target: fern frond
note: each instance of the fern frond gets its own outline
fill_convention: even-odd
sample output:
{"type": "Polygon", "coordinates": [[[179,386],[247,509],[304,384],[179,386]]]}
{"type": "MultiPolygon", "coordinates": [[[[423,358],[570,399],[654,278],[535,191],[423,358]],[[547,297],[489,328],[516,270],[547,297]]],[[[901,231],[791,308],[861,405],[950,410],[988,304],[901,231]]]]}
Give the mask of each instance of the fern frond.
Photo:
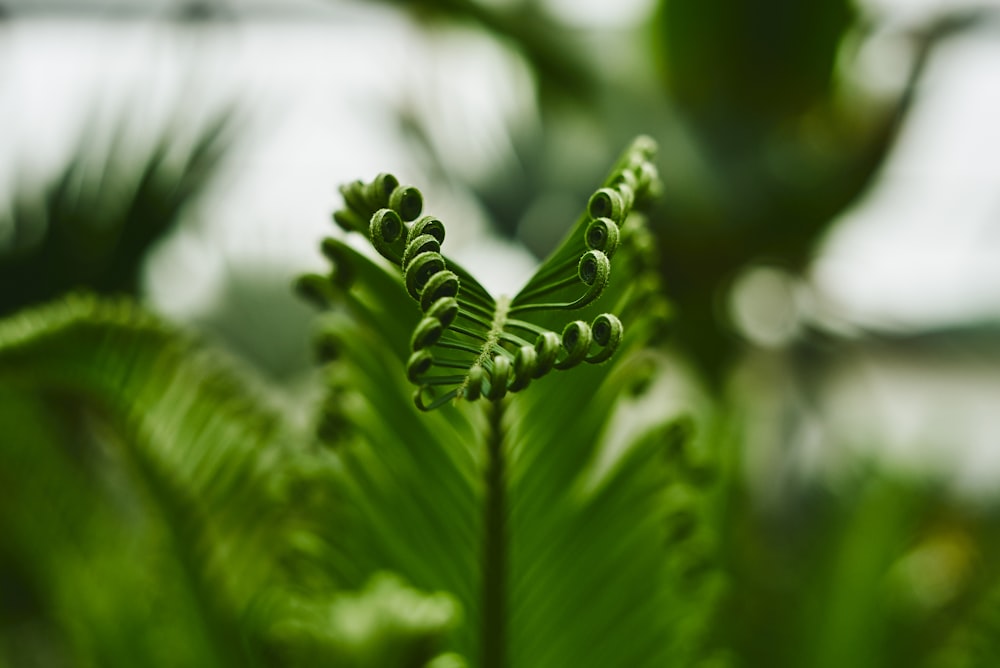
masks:
{"type": "MultiPolygon", "coordinates": [[[[118,435],[111,442],[119,447],[127,469],[168,529],[170,553],[178,559],[185,581],[178,586],[197,595],[195,609],[203,621],[212,646],[225,651],[210,662],[253,666],[274,651],[294,659],[301,652],[326,662],[361,666],[408,665],[417,657],[430,661],[444,634],[452,627],[457,610],[440,596],[428,598],[398,584],[380,586],[361,594],[356,606],[375,606],[379,614],[395,614],[398,621],[387,627],[354,628],[341,609],[352,605],[333,576],[318,525],[336,506],[303,502],[331,481],[324,473],[324,462],[302,444],[280,414],[243,373],[126,300],[104,300],[76,294],[64,301],[27,311],[0,322],[0,390],[29,396],[59,393],[106,417],[118,435]],[[281,628],[310,628],[318,606],[333,611],[323,628],[344,641],[319,647],[291,645],[281,628]],[[400,664],[383,663],[358,651],[355,643],[404,654],[400,664]]],[[[107,610],[110,621],[118,611],[107,610]]]]}
{"type": "Polygon", "coordinates": [[[147,666],[161,668],[177,665],[233,665],[248,663],[232,625],[222,624],[204,604],[204,592],[178,555],[175,538],[127,477],[109,466],[114,457],[84,436],[93,421],[84,419],[66,397],[53,393],[38,397],[0,382],[0,483],[5,501],[0,506],[0,578],[4,594],[0,603],[0,665],[37,665],[43,656],[49,665],[147,666]]]}
{"type": "MultiPolygon", "coordinates": [[[[424,204],[419,190],[401,185],[393,175],[381,174],[369,183],[355,182],[340,188],[347,207],[334,213],[334,220],[346,231],[366,233],[376,251],[401,269],[407,293],[418,303],[422,316],[411,334],[406,376],[419,388],[413,397],[420,410],[433,410],[455,399],[502,399],[509,392],[518,392],[553,370],[569,369],[584,362],[595,364],[608,360],[622,342],[624,326],[616,313],[586,310],[608,289],[612,258],[617,251],[628,258],[622,264],[638,269],[637,257],[649,250],[640,219],[629,214],[659,187],[652,159],[656,146],[649,138],[640,138],[625,152],[602,187],[591,198],[586,211],[563,242],[517,296],[494,298],[466,271],[440,253],[445,239],[445,224],[432,216],[419,217],[424,204]],[[589,319],[559,320],[554,313],[575,312],[589,319]]],[[[306,277],[302,284],[308,293],[324,299],[331,291],[331,282],[343,286],[338,269],[328,282],[317,276],[306,277]]],[[[336,264],[352,253],[346,244],[327,238],[323,248],[336,264]]],[[[626,291],[618,290],[612,308],[624,308],[626,291]]]]}
{"type": "Polygon", "coordinates": [[[493,299],[468,272],[441,254],[445,226],[432,217],[420,217],[423,201],[388,175],[342,188],[346,206],[333,217],[346,231],[367,233],[388,266],[367,259],[340,241],[324,240],[324,252],[335,261],[332,276],[308,276],[299,284],[323,305],[334,305],[320,348],[333,359],[326,369],[332,389],[322,410],[333,454],[344,465],[345,513],[339,520],[356,559],[398,571],[422,589],[448,589],[462,603],[467,623],[455,636],[453,648],[483,665],[661,666],[696,658],[704,622],[715,601],[714,539],[706,501],[712,494],[685,453],[686,436],[675,410],[663,410],[643,388],[645,378],[664,375],[663,365],[640,353],[670,315],[654,270],[653,245],[636,204],[656,190],[651,143],[641,138],[624,156],[563,243],[517,297],[493,299]],[[623,434],[618,416],[647,416],[623,434]],[[605,349],[593,343],[594,330],[609,330],[605,349]],[[406,380],[419,386],[413,403],[407,399],[406,380]],[[518,392],[537,379],[545,390],[518,392]],[[468,399],[489,398],[485,412],[468,399]],[[612,260],[623,277],[608,279],[612,260]],[[571,367],[574,373],[532,373],[571,367]],[[581,319],[566,325],[568,312],[581,319]]]}
{"type": "Polygon", "coordinates": [[[282,509],[273,501],[283,473],[297,454],[281,415],[247,390],[248,384],[217,358],[125,300],[108,301],[76,294],[64,301],[30,310],[0,323],[0,383],[30,391],[60,391],[77,397],[106,414],[121,431],[130,461],[189,548],[200,574],[218,592],[229,610],[246,610],[257,592],[275,578],[278,556],[274,535],[281,535],[282,509]]]}
{"type": "Polygon", "coordinates": [[[344,588],[357,588],[380,569],[398,573],[421,591],[448,591],[459,602],[465,623],[454,631],[452,649],[468,657],[475,648],[474,623],[479,614],[478,567],[480,556],[482,482],[480,478],[481,456],[474,447],[482,431],[480,416],[468,406],[446,406],[430,414],[419,413],[414,406],[402,368],[402,360],[388,353],[387,341],[397,334],[369,327],[362,321],[336,314],[323,324],[327,337],[333,337],[337,356],[325,371],[341,389],[331,394],[322,408],[331,463],[330,486],[337,490],[339,504],[327,519],[327,529],[340,554],[331,564],[344,588]]]}
{"type": "Polygon", "coordinates": [[[660,378],[667,374],[663,362],[632,353],[613,365],[588,368],[585,377],[559,376],[550,381],[548,391],[560,399],[528,394],[512,405],[510,500],[511,552],[511,644],[513,665],[656,666],[693,664],[700,650],[707,618],[714,608],[720,583],[715,565],[715,534],[709,503],[715,491],[696,471],[692,433],[687,419],[663,404],[662,396],[640,387],[633,393],[627,390],[650,371],[660,378]],[[619,416],[628,416],[630,432],[623,435],[619,416]]]}

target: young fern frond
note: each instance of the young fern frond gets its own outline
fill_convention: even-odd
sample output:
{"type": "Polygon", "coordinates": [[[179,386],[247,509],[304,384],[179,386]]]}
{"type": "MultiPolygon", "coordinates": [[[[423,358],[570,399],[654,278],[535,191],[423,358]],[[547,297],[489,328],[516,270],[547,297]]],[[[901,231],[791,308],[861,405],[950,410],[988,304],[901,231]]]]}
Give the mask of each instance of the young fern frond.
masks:
{"type": "Polygon", "coordinates": [[[299,287],[319,305],[337,304],[320,342],[331,389],[321,410],[322,430],[343,466],[353,517],[345,516],[340,535],[351,544],[344,552],[364,555],[425,590],[448,589],[462,605],[466,622],[455,634],[452,649],[484,666],[590,665],[690,665],[701,651],[701,626],[713,607],[713,543],[703,503],[712,494],[695,486],[671,453],[688,439],[672,412],[645,394],[643,378],[667,376],[639,350],[658,333],[669,313],[654,265],[654,246],[639,208],[657,188],[650,140],[640,139],[627,151],[567,237],[516,297],[494,299],[467,271],[441,254],[445,226],[424,215],[416,192],[386,175],[342,187],[346,206],[333,217],[346,230],[370,235],[373,247],[391,264],[373,262],[341,241],[325,239],[322,252],[334,263],[330,276],[304,276],[299,287]],[[540,377],[546,392],[519,392],[540,377]],[[417,384],[416,405],[408,398],[407,381],[417,384]],[[488,398],[486,411],[472,409],[475,398],[488,398]],[[622,278],[610,281],[611,263],[622,278]]]}
{"type": "MultiPolygon", "coordinates": [[[[625,328],[616,312],[595,312],[590,308],[609,288],[613,255],[617,253],[630,258],[623,263],[641,271],[649,244],[639,216],[631,215],[660,187],[653,162],[655,142],[642,136],[624,153],[601,188],[590,198],[586,211],[563,242],[516,296],[495,298],[464,269],[440,253],[445,239],[445,225],[433,216],[420,216],[424,204],[419,190],[401,185],[393,175],[381,174],[369,183],[355,182],[340,187],[346,205],[332,216],[344,230],[367,234],[375,250],[400,269],[408,295],[419,304],[421,316],[411,334],[405,375],[418,387],[413,399],[420,410],[433,410],[455,399],[475,400],[482,397],[497,401],[554,371],[608,361],[622,342],[625,328]],[[566,323],[566,311],[579,315],[566,323]]],[[[344,285],[343,277],[352,271],[341,266],[352,252],[345,243],[329,238],[323,241],[324,252],[335,264],[331,277],[307,276],[299,282],[303,292],[321,302],[344,285]]],[[[614,311],[636,299],[622,299],[628,290],[618,289],[610,304],[614,311]]]]}

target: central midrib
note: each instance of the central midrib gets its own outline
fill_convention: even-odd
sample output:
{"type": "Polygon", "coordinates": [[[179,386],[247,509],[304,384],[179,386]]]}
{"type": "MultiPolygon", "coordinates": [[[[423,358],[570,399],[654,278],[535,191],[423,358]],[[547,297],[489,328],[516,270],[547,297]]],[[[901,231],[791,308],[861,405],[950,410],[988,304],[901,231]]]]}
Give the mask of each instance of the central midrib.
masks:
{"type": "MultiPolygon", "coordinates": [[[[497,299],[490,330],[480,350],[479,355],[469,369],[479,366],[483,367],[486,361],[492,358],[494,349],[498,345],[502,333],[506,325],[511,302],[510,298],[506,296],[501,296],[497,299]]],[[[469,374],[467,374],[459,390],[459,395],[464,395],[469,381],[469,374]]]]}
{"type": "Polygon", "coordinates": [[[504,407],[502,401],[492,401],[487,405],[486,464],[484,471],[484,517],[481,632],[481,668],[506,668],[507,656],[507,560],[508,540],[506,487],[507,481],[504,429],[503,425],[504,407]]]}

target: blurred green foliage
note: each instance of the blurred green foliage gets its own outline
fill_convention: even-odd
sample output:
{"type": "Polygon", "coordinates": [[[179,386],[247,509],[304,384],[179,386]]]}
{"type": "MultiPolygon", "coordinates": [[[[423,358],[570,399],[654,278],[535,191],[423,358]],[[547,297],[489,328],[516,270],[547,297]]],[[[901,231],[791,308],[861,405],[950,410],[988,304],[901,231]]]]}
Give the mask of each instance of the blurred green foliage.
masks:
{"type": "MultiPolygon", "coordinates": [[[[663,145],[664,198],[652,215],[666,292],[675,310],[671,355],[641,353],[614,372],[598,367],[533,390],[508,419],[513,443],[510,528],[518,537],[513,556],[510,665],[857,666],[988,667],[1000,658],[1000,514],[993,505],[962,502],[945,484],[870,465],[841,481],[809,480],[765,504],[744,481],[742,405],[725,394],[730,371],[744,348],[720,309],[736,274],[758,261],[804,271],[823,232],[871,184],[890,149],[931,48],[977,16],[945,17],[922,33],[909,79],[897,99],[879,105],[843,95],[838,67],[847,34],[864,28],[852,2],[661,0],[642,27],[568,31],[537,2],[420,1],[391,3],[420,17],[429,32],[440,22],[470,25],[520,52],[536,80],[541,130],[512,130],[515,164],[498,165],[487,180],[446,173],[478,196],[501,232],[522,235],[531,209],[553,191],[585,198],[613,151],[637,131],[652,133],[663,145]],[[684,421],[655,387],[680,367],[691,369],[690,386],[710,388],[684,421]],[[615,468],[593,484],[600,446],[620,435],[629,444],[615,468]],[[638,67],[619,69],[599,56],[610,42],[638,67]],[[636,415],[655,416],[649,430],[629,428],[636,415]]],[[[0,666],[236,665],[461,666],[477,654],[480,461],[468,453],[486,434],[482,416],[448,408],[439,415],[414,415],[398,352],[408,350],[408,332],[335,316],[329,325],[341,332],[340,359],[324,370],[325,397],[315,409],[318,442],[287,414],[288,401],[223,355],[128,303],[78,297],[12,316],[77,288],[135,295],[144,255],[208,185],[233,136],[230,112],[221,113],[191,135],[170,124],[137,145],[126,132],[105,145],[88,135],[63,170],[42,186],[25,182],[4,210],[0,259],[0,503],[0,666]]],[[[399,120],[430,154],[429,174],[447,169],[420,117],[406,110],[399,120]]],[[[393,313],[407,298],[391,280],[360,299],[370,310],[393,313]]],[[[377,284],[371,266],[354,268],[377,284]]]]}
{"type": "Polygon", "coordinates": [[[725,0],[660,0],[655,21],[659,39],[658,57],[671,98],[706,127],[705,139],[719,143],[740,139],[737,135],[763,134],[783,124],[797,122],[803,115],[826,103],[835,82],[835,65],[842,38],[855,16],[854,4],[843,0],[821,0],[807,4],[786,0],[754,0],[736,3],[725,0]]]}
{"type": "Polygon", "coordinates": [[[92,121],[63,167],[43,183],[29,182],[18,184],[13,201],[0,210],[0,229],[4,229],[4,241],[0,248],[0,314],[9,314],[22,307],[45,301],[74,289],[85,288],[100,292],[138,294],[142,262],[147,251],[177,225],[187,207],[210,185],[233,132],[234,111],[224,110],[194,124],[181,113],[153,132],[135,127],[124,110],[105,136],[99,128],[108,121],[92,121]]]}
{"type": "Polygon", "coordinates": [[[0,470],[7,495],[0,514],[0,564],[4,565],[0,603],[0,658],[9,665],[133,665],[300,666],[328,663],[347,666],[423,665],[436,653],[459,612],[448,594],[418,594],[397,578],[372,573],[350,595],[341,593],[322,556],[335,529],[328,522],[341,508],[329,464],[308,449],[309,439],[294,431],[251,378],[209,350],[137,308],[133,302],[74,295],[49,305],[26,311],[0,323],[0,373],[4,395],[0,417],[0,470]]]}

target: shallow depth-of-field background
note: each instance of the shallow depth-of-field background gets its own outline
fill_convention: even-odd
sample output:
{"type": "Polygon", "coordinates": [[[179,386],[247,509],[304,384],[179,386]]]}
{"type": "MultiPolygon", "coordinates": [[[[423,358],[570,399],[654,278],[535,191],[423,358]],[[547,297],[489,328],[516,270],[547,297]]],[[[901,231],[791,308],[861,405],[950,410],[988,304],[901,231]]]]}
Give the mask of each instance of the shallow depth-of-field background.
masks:
{"type": "MultiPolygon", "coordinates": [[[[297,274],[324,269],[318,240],[335,232],[329,214],[341,204],[336,185],[387,170],[418,186],[448,228],[447,252],[496,293],[515,293],[564,233],[621,149],[638,133],[656,138],[662,195],[649,215],[672,317],[658,348],[660,395],[643,410],[688,415],[694,445],[712,454],[711,556],[701,565],[718,577],[697,661],[706,666],[991,666],[1000,660],[1000,188],[1000,3],[920,0],[547,0],[284,1],[0,0],[0,319],[79,290],[135,297],[148,311],[231,359],[294,429],[306,431],[320,392],[310,342],[317,316],[290,288],[297,274]]],[[[146,464],[122,455],[101,410],[82,409],[71,392],[26,398],[8,377],[0,381],[0,666],[130,665],[154,655],[165,665],[244,665],[233,626],[212,627],[210,612],[265,575],[236,573],[218,588],[178,545],[208,537],[185,533],[159,489],[136,489],[129,481],[146,464]]],[[[285,660],[250,650],[262,666],[285,660]]],[[[602,605],[602,582],[593,582],[592,605],[602,605]]],[[[268,543],[264,521],[252,545],[268,543]]]]}

